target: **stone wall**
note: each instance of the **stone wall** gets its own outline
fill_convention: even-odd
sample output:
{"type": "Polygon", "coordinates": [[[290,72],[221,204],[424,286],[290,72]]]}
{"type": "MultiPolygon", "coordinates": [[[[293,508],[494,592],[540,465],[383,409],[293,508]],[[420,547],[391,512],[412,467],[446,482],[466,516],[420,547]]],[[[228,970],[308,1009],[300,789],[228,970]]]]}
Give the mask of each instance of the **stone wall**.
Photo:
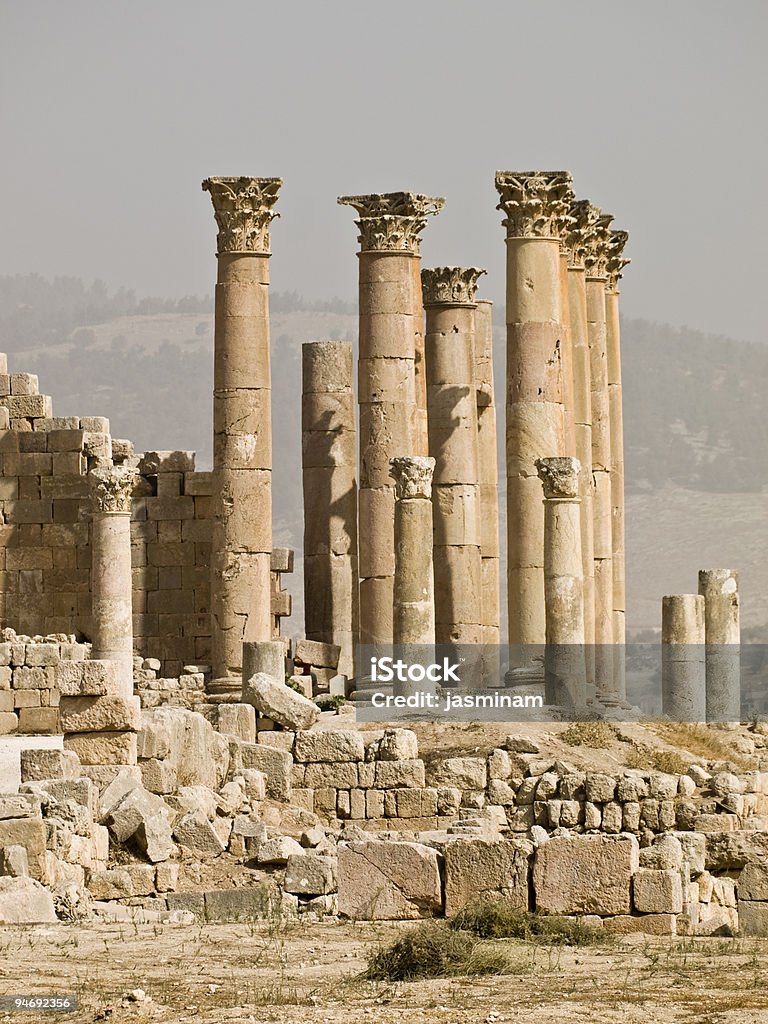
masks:
{"type": "MultiPolygon", "coordinates": [[[[212,515],[212,474],[196,471],[193,452],[148,452],[136,459],[131,443],[111,438],[109,421],[102,417],[53,417],[52,398],[40,394],[35,374],[7,374],[6,356],[0,355],[0,621],[28,635],[75,634],[82,640],[92,636],[90,583],[91,555],[87,472],[99,463],[112,460],[136,465],[140,475],[135,492],[131,522],[135,651],[145,657],[160,660],[165,677],[178,677],[186,664],[210,663],[210,566],[212,515]]],[[[291,614],[290,595],[280,588],[280,575],[293,569],[291,551],[277,548],[273,554],[272,591],[273,628],[278,636],[280,618],[291,614]]]]}

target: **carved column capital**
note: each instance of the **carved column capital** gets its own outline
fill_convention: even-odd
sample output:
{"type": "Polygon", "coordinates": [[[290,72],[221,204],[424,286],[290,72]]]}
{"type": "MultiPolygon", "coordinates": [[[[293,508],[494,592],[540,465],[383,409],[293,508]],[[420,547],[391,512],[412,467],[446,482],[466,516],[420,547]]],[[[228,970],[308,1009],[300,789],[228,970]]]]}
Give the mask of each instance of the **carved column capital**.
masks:
{"type": "Polygon", "coordinates": [[[611,235],[610,226],[614,216],[602,212],[598,207],[590,206],[584,238],[585,246],[585,265],[587,277],[598,280],[606,280],[608,273],[609,244],[611,235]]]}
{"type": "Polygon", "coordinates": [[[558,238],[566,225],[573,196],[571,174],[566,171],[498,171],[495,177],[495,185],[502,199],[496,207],[505,214],[502,224],[507,228],[507,237],[524,237],[558,238]]]}
{"type": "Polygon", "coordinates": [[[136,478],[136,473],[134,469],[121,466],[96,467],[88,473],[92,511],[98,513],[125,515],[131,515],[131,505],[132,493],[136,478]]]}
{"type": "Polygon", "coordinates": [[[395,481],[396,495],[397,500],[418,498],[431,499],[432,495],[432,478],[435,465],[435,459],[431,457],[403,456],[390,459],[390,474],[395,481]]]}
{"type": "Polygon", "coordinates": [[[449,305],[476,306],[475,298],[479,277],[486,273],[485,269],[470,267],[439,267],[421,270],[421,276],[424,305],[449,305]]]}
{"type": "Polygon", "coordinates": [[[569,211],[569,223],[561,241],[568,257],[568,264],[570,269],[584,269],[587,249],[587,237],[593,214],[599,212],[588,200],[577,200],[572,202],[569,211]]]}
{"type": "Polygon", "coordinates": [[[550,499],[577,499],[579,491],[579,482],[580,464],[579,460],[573,457],[550,457],[536,460],[535,464],[540,478],[542,480],[545,498],[550,499]]]}
{"type": "Polygon", "coordinates": [[[210,193],[214,209],[214,215],[218,226],[217,243],[217,254],[249,254],[270,255],[270,222],[280,215],[272,210],[283,180],[277,177],[261,178],[241,176],[237,177],[211,177],[202,181],[202,189],[210,193]]]}
{"type": "Polygon", "coordinates": [[[622,276],[622,269],[632,261],[623,257],[623,252],[629,237],[628,232],[620,230],[609,231],[607,267],[607,289],[614,292],[618,290],[618,283],[622,276]]]}
{"type": "Polygon", "coordinates": [[[359,215],[355,222],[360,230],[358,238],[362,251],[385,251],[410,253],[418,255],[420,251],[420,233],[426,227],[428,217],[438,214],[446,202],[442,198],[407,192],[338,197],[337,203],[352,206],[359,215]]]}

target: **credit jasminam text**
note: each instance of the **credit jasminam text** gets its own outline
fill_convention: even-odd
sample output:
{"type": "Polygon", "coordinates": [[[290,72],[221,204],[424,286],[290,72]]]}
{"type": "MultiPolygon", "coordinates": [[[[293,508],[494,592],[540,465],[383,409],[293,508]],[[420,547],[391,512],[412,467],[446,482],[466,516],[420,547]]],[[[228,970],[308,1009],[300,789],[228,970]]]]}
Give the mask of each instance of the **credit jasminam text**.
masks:
{"type": "Polygon", "coordinates": [[[544,704],[543,696],[531,694],[507,694],[502,692],[489,694],[475,693],[444,692],[440,694],[427,691],[418,691],[407,695],[397,695],[375,692],[371,693],[371,703],[374,708],[400,708],[449,711],[457,709],[506,708],[513,709],[542,708],[544,704]]]}

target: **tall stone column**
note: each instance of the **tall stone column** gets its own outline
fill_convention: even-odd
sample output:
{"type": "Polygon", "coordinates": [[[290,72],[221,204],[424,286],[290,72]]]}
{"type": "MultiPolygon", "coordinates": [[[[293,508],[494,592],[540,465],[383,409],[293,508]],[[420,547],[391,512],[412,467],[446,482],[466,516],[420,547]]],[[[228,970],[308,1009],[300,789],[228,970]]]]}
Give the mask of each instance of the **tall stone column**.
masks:
{"type": "Polygon", "coordinates": [[[217,240],[218,269],[215,296],[214,382],[214,445],[213,449],[214,509],[211,563],[211,613],[213,678],[242,677],[242,642],[272,640],[270,565],[272,544],[271,445],[271,392],[268,293],[269,230],[281,178],[220,177],[206,179],[201,186],[211,194],[218,231],[217,240]]]}
{"type": "Polygon", "coordinates": [[[435,644],[435,632],[432,530],[432,480],[435,461],[432,457],[410,457],[400,456],[389,461],[396,488],[394,527],[395,570],[393,600],[394,644],[435,644]]]}
{"type": "Polygon", "coordinates": [[[561,300],[561,338],[562,388],[564,431],[564,451],[567,456],[576,456],[575,374],[573,345],[574,341],[571,324],[569,276],[570,251],[568,241],[573,222],[570,205],[563,204],[555,227],[560,241],[560,259],[559,263],[561,300]]]}
{"type": "Polygon", "coordinates": [[[481,600],[482,638],[485,645],[498,645],[500,641],[500,587],[498,467],[496,410],[494,391],[492,304],[489,300],[479,300],[475,310],[475,337],[474,360],[477,409],[479,513],[482,595],[481,600]]]}
{"type": "Polygon", "coordinates": [[[359,507],[360,643],[390,643],[393,636],[394,522],[394,488],[389,466],[390,458],[419,449],[422,424],[417,396],[415,365],[416,341],[421,313],[416,314],[416,282],[419,271],[420,234],[430,216],[438,213],[445,202],[441,199],[403,192],[340,197],[338,203],[351,206],[358,212],[359,244],[359,333],[358,400],[360,408],[359,443],[360,460],[359,507]]]}
{"type": "Polygon", "coordinates": [[[412,295],[414,306],[413,311],[414,321],[414,364],[416,405],[414,443],[413,450],[416,454],[427,456],[429,450],[427,408],[427,378],[425,352],[425,316],[423,302],[420,259],[413,259],[411,263],[413,274],[413,288],[412,295]]]}
{"type": "Polygon", "coordinates": [[[706,721],[706,677],[704,643],[705,639],[705,598],[699,595],[686,594],[666,596],[662,600],[662,711],[674,721],[699,723],[706,721]]]}
{"type": "Polygon", "coordinates": [[[435,578],[435,634],[437,643],[481,644],[483,639],[481,550],[480,545],[477,407],[474,358],[475,308],[474,298],[478,279],[485,271],[475,268],[443,267],[421,271],[426,317],[427,403],[430,453],[435,460],[433,513],[435,578]]]}
{"type": "Polygon", "coordinates": [[[571,707],[584,706],[586,699],[586,677],[584,651],[583,579],[579,490],[580,465],[575,457],[557,457],[537,460],[536,466],[544,489],[544,570],[546,613],[545,691],[547,704],[571,707]]]}
{"type": "Polygon", "coordinates": [[[562,368],[563,302],[560,275],[560,223],[572,200],[571,177],[567,172],[498,172],[495,180],[507,234],[507,428],[506,447],[507,457],[508,602],[509,644],[544,644],[546,628],[543,567],[544,517],[540,485],[535,464],[537,458],[563,455],[565,446],[562,368]]]}
{"type": "Polygon", "coordinates": [[[133,625],[132,612],[131,521],[131,496],[136,475],[134,470],[120,466],[96,467],[89,474],[92,519],[91,534],[91,586],[93,633],[92,640],[92,658],[115,660],[119,665],[120,697],[129,698],[133,696],[133,625]]]}
{"type": "Polygon", "coordinates": [[[357,463],[352,344],[340,341],[318,341],[303,344],[302,450],[303,462],[305,632],[308,639],[338,645],[341,649],[338,670],[350,677],[354,675],[354,651],[358,627],[357,502],[357,463]]]}
{"type": "Polygon", "coordinates": [[[613,600],[614,688],[622,702],[626,699],[625,655],[626,649],[625,527],[624,498],[624,457],[619,296],[619,282],[623,269],[630,261],[622,256],[628,237],[627,231],[610,231],[608,243],[607,277],[605,293],[606,309],[606,338],[610,439],[610,456],[613,600]]]}
{"type": "Polygon", "coordinates": [[[741,717],[740,646],[740,610],[738,573],[728,569],[699,570],[698,579],[698,590],[705,602],[706,720],[710,722],[739,722],[741,717]]]}
{"type": "Polygon", "coordinates": [[[605,290],[610,236],[609,225],[612,218],[593,207],[587,232],[585,262],[588,335],[590,358],[592,427],[591,432],[592,450],[595,620],[595,681],[598,700],[606,706],[620,706],[624,696],[619,694],[614,674],[613,590],[610,419],[608,381],[605,290]]]}
{"type": "Polygon", "coordinates": [[[586,700],[591,705],[596,699],[595,676],[595,634],[592,445],[591,377],[587,309],[585,264],[587,232],[592,208],[587,201],[581,200],[572,204],[570,211],[570,223],[564,241],[568,264],[569,323],[573,364],[574,394],[574,427],[576,454],[580,464],[579,484],[585,642],[585,659],[587,683],[586,700]]]}

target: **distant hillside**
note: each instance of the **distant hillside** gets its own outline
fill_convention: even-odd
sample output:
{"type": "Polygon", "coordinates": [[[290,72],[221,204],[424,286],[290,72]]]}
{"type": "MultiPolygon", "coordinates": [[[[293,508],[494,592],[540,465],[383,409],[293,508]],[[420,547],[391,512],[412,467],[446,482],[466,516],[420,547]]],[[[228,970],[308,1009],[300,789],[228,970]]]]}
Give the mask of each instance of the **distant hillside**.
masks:
{"type": "MultiPolygon", "coordinates": [[[[637,629],[658,625],[660,595],[696,587],[696,568],[727,563],[743,570],[744,621],[756,625],[768,622],[768,569],[762,555],[768,541],[763,493],[768,489],[768,423],[762,398],[768,387],[768,348],[640,320],[624,320],[622,327],[628,514],[629,621],[637,629]]],[[[196,449],[199,468],[209,468],[211,455],[212,316],[210,298],[138,300],[130,291],[109,292],[97,283],[88,287],[72,277],[49,282],[33,276],[0,279],[0,331],[12,369],[39,373],[42,391],[53,394],[56,414],[108,415],[115,435],[132,438],[138,449],[196,449]]],[[[293,294],[271,295],[275,512],[275,542],[302,546],[300,436],[301,342],[327,338],[357,341],[356,313],[342,302],[310,303],[293,294]]],[[[503,403],[504,330],[502,308],[497,308],[494,334],[498,403],[503,403]]]]}

